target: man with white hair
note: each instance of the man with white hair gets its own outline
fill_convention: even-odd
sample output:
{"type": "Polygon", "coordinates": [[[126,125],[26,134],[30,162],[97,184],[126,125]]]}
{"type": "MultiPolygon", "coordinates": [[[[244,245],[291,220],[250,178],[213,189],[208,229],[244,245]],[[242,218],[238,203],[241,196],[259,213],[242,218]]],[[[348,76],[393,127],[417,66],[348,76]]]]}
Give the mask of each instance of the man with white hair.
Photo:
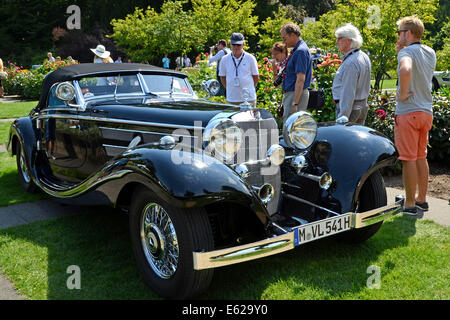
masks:
{"type": "Polygon", "coordinates": [[[363,42],[361,35],[357,28],[351,24],[347,24],[335,30],[335,35],[337,39],[336,43],[340,52],[344,53],[343,61],[337,72],[333,81],[332,91],[336,106],[336,122],[345,122],[349,121],[359,124],[364,125],[367,115],[368,110],[367,101],[370,89],[371,67],[371,63],[369,57],[360,48],[363,42]]]}

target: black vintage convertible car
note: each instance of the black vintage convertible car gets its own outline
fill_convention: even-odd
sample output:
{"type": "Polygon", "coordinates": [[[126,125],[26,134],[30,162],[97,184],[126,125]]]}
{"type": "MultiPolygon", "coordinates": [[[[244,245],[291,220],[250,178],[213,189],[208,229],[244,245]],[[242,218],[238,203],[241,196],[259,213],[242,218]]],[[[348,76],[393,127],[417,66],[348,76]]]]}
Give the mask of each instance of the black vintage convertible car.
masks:
{"type": "MultiPolygon", "coordinates": [[[[401,211],[400,201],[388,205],[384,183],[378,169],[395,164],[397,152],[391,141],[374,129],[349,123],[317,123],[308,112],[300,112],[290,115],[281,133],[274,118],[267,110],[250,108],[246,102],[240,106],[214,103],[197,97],[183,73],[139,64],[81,64],[60,68],[46,76],[38,105],[25,117],[18,119],[12,124],[7,149],[16,156],[20,183],[27,192],[41,190],[55,198],[90,205],[112,205],[129,213],[129,228],[137,264],[145,282],[161,297],[182,298],[195,296],[206,289],[212,280],[214,268],[277,254],[315,240],[334,235],[336,239],[357,243],[366,240],[378,231],[384,219],[401,211]]],[[[207,82],[204,87],[211,91],[215,83],[207,82]]]]}

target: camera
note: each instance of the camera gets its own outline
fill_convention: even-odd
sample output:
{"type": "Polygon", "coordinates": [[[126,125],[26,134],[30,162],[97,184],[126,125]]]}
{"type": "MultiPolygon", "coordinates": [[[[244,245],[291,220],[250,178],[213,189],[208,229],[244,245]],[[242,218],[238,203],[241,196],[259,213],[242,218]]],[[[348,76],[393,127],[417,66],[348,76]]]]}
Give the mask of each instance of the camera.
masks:
{"type": "Polygon", "coordinates": [[[283,81],[284,69],[285,68],[281,69],[277,76],[277,77],[274,82],[273,81],[274,86],[278,86],[282,84],[283,81]]]}
{"type": "Polygon", "coordinates": [[[275,85],[273,86],[277,86],[281,85],[281,84],[283,80],[282,74],[278,74],[277,78],[276,79],[273,84],[275,85]]]}

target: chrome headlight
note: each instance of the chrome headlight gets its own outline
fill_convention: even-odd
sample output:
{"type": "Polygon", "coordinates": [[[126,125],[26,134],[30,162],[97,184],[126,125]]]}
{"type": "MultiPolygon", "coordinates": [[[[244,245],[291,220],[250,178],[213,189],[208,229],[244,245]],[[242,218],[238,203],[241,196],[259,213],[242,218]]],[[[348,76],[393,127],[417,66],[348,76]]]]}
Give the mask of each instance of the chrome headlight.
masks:
{"type": "Polygon", "coordinates": [[[317,133],[317,123],[314,119],[309,113],[302,111],[293,114],[287,119],[283,127],[283,136],[288,146],[299,149],[306,149],[312,144],[316,137],[317,133]]]}
{"type": "Polygon", "coordinates": [[[59,84],[58,84],[55,91],[55,94],[58,99],[65,101],[69,101],[73,99],[75,95],[75,89],[74,87],[71,83],[67,82],[63,82],[59,84]]]}
{"type": "Polygon", "coordinates": [[[211,121],[206,128],[203,135],[203,142],[206,143],[206,149],[218,159],[227,161],[231,160],[240,148],[242,141],[242,134],[240,129],[235,122],[227,118],[222,118],[211,121]]]}

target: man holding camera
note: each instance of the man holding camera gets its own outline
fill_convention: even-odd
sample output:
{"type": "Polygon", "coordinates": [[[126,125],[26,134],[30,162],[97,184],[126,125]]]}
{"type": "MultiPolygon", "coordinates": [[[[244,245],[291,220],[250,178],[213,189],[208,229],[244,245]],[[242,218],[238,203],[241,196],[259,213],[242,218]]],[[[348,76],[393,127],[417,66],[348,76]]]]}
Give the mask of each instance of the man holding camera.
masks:
{"type": "Polygon", "coordinates": [[[218,82],[219,80],[220,88],[217,95],[218,96],[225,96],[225,88],[222,84],[220,80],[219,73],[219,65],[222,58],[226,55],[231,52],[229,48],[227,48],[227,44],[226,40],[222,39],[218,41],[217,45],[210,47],[210,55],[209,62],[210,66],[213,62],[217,61],[216,70],[216,75],[218,82]],[[213,56],[214,49],[218,51],[216,55],[213,56]]]}

